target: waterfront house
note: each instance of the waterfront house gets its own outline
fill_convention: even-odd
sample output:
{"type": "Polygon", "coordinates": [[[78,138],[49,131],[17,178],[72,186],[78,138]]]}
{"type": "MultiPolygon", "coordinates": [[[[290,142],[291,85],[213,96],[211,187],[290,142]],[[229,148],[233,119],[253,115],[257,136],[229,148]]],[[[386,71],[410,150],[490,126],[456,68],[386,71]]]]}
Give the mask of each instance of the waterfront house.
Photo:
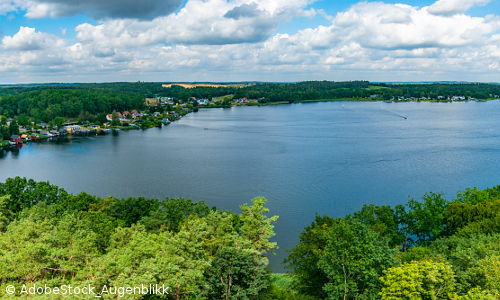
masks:
{"type": "Polygon", "coordinates": [[[22,138],[18,135],[11,135],[10,139],[12,143],[17,144],[21,144],[22,142],[22,138]]]}
{"type": "Polygon", "coordinates": [[[52,136],[51,135],[48,131],[44,130],[41,130],[40,133],[40,135],[48,137],[52,136]]]}

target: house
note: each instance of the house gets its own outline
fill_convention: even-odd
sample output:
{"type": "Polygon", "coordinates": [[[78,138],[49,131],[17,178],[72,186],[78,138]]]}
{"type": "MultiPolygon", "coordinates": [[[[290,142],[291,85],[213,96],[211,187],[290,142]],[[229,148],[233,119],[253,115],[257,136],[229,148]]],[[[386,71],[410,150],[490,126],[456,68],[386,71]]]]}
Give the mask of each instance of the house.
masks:
{"type": "Polygon", "coordinates": [[[124,111],[123,114],[124,118],[125,117],[131,113],[127,111],[124,111]]]}
{"type": "Polygon", "coordinates": [[[110,121],[112,120],[112,114],[107,114],[106,117],[107,120],[110,121]]]}
{"type": "Polygon", "coordinates": [[[132,112],[131,113],[136,115],[140,113],[136,110],[132,110],[132,112]]]}
{"type": "Polygon", "coordinates": [[[11,143],[16,144],[21,144],[22,142],[22,138],[18,135],[11,135],[10,139],[11,141],[11,143]]]}
{"type": "Polygon", "coordinates": [[[152,114],[156,117],[160,115],[160,113],[159,112],[155,112],[152,114]]]}
{"type": "Polygon", "coordinates": [[[199,103],[197,104],[202,105],[207,105],[208,103],[208,99],[200,99],[196,101],[199,103]]]}
{"type": "Polygon", "coordinates": [[[50,137],[52,136],[48,131],[44,130],[43,129],[40,133],[40,135],[50,137]]]}
{"type": "Polygon", "coordinates": [[[100,129],[100,126],[98,125],[90,125],[89,128],[96,129],[100,129]]]}
{"type": "Polygon", "coordinates": [[[190,100],[196,101],[196,97],[190,97],[190,100]]]}

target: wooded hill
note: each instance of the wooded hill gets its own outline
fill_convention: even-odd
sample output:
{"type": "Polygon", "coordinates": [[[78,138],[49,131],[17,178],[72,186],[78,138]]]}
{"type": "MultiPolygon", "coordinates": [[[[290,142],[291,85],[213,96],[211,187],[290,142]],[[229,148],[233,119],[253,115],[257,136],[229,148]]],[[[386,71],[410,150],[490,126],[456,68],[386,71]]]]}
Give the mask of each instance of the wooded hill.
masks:
{"type": "MultiPolygon", "coordinates": [[[[267,268],[267,255],[279,245],[270,241],[277,216],[267,217],[266,199],[259,197],[253,199],[251,205],[242,204],[240,213],[219,210],[204,203],[181,199],[113,198],[100,198],[84,193],[73,195],[54,185],[17,177],[0,184],[0,298],[19,298],[5,294],[7,286],[12,285],[19,291],[23,285],[58,287],[62,285],[83,286],[90,284],[100,291],[103,287],[138,286],[142,284],[166,284],[172,293],[167,296],[147,296],[124,294],[123,299],[354,299],[489,299],[498,299],[500,291],[500,186],[483,190],[469,189],[457,193],[456,199],[446,200],[441,194],[426,193],[419,202],[411,198],[407,203],[395,207],[367,205],[360,211],[341,219],[317,215],[313,223],[302,231],[298,245],[290,251],[286,261],[290,274],[271,274],[267,268]]],[[[65,299],[69,296],[38,296],[42,299],[65,299]]],[[[103,293],[103,299],[116,299],[117,295],[103,293]]],[[[87,298],[73,295],[71,299],[87,298]]]]}

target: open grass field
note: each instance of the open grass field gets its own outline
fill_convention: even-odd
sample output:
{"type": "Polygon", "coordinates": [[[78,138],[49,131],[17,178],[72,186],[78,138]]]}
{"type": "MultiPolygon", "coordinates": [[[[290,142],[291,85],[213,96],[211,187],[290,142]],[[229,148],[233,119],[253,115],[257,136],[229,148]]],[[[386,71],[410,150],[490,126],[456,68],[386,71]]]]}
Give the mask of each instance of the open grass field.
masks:
{"type": "Polygon", "coordinates": [[[145,99],[147,103],[155,103],[159,102],[159,100],[151,98],[147,98],[145,99]]]}
{"type": "Polygon", "coordinates": [[[385,89],[388,87],[378,86],[370,86],[366,89],[371,90],[376,90],[385,89]]]}

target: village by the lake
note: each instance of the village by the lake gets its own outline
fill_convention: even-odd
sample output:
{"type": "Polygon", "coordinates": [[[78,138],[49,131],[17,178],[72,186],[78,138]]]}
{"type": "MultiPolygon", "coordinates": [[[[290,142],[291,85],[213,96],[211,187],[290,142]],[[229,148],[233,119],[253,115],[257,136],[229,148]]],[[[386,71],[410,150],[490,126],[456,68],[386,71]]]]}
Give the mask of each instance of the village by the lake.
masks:
{"type": "MultiPolygon", "coordinates": [[[[306,94],[305,99],[289,99],[267,91],[269,84],[224,85],[190,84],[156,84],[152,90],[158,93],[146,93],[139,96],[142,100],[137,108],[120,111],[100,111],[94,116],[83,110],[78,113],[73,113],[74,117],[69,114],[54,115],[54,111],[50,111],[46,114],[51,116],[51,120],[43,120],[41,115],[33,114],[33,109],[27,114],[9,114],[9,110],[0,106],[3,113],[0,117],[0,130],[4,133],[0,137],[0,146],[7,150],[19,150],[24,143],[55,140],[76,135],[103,135],[122,130],[145,129],[164,126],[180,119],[187,114],[205,108],[228,108],[235,106],[269,105],[324,101],[382,101],[387,103],[428,101],[433,102],[457,102],[484,101],[498,98],[497,94],[484,92],[484,85],[478,92],[472,92],[470,86],[459,84],[436,85],[424,92],[426,85],[415,85],[411,85],[412,91],[406,91],[398,85],[372,84],[365,82],[325,83],[304,82],[294,86],[309,85],[335,94],[329,95],[306,94]],[[210,93],[218,95],[214,98],[210,93]],[[225,95],[228,91],[233,93],[225,95]]],[[[2,89],[6,95],[23,92],[23,87],[16,88],[9,86],[2,89]]],[[[42,93],[51,87],[34,88],[42,93]]],[[[52,87],[57,94],[66,91],[52,87]]],[[[288,85],[276,85],[276,87],[283,89],[288,85]]],[[[96,93],[94,101],[101,95],[96,93]]],[[[73,89],[78,89],[80,85],[75,85],[73,89]]],[[[489,89],[495,86],[485,85],[489,89]]],[[[139,82],[131,85],[142,85],[139,82]]],[[[33,89],[24,88],[27,92],[33,89]]]]}

